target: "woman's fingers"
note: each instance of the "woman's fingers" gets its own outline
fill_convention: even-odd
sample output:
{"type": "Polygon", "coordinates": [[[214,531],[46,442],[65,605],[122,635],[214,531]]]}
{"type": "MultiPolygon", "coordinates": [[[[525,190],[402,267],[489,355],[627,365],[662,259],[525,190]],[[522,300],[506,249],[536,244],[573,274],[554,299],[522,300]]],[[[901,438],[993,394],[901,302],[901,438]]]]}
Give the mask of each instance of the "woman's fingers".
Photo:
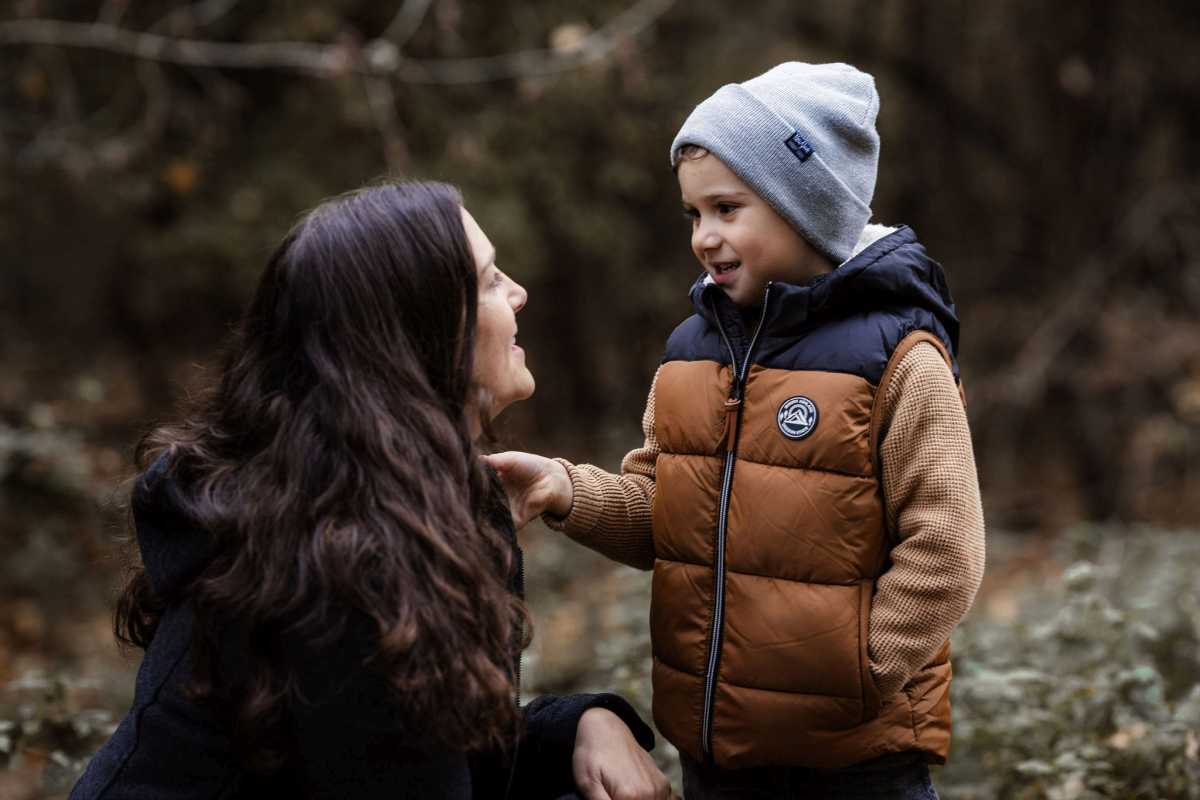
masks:
{"type": "Polygon", "coordinates": [[[612,712],[599,708],[588,709],[581,718],[578,726],[573,766],[576,783],[585,800],[667,800],[673,796],[669,783],[652,759],[637,743],[626,725],[612,712]]]}
{"type": "Polygon", "coordinates": [[[577,786],[582,797],[586,800],[614,800],[608,793],[599,777],[595,777],[581,784],[577,781],[577,786]]]}

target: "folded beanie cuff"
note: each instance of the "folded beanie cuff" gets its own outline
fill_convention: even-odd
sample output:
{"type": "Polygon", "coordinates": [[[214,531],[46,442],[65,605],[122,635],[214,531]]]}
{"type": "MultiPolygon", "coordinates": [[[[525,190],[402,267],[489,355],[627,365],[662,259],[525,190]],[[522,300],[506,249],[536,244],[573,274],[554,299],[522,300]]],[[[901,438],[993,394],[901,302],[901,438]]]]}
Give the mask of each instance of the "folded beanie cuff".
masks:
{"type": "Polygon", "coordinates": [[[675,137],[670,150],[671,167],[677,167],[680,148],[689,144],[703,147],[717,157],[777,211],[811,245],[838,265],[848,259],[862,230],[870,219],[871,211],[828,166],[820,153],[812,148],[813,136],[792,126],[739,84],[727,84],[694,110],[675,137]]]}

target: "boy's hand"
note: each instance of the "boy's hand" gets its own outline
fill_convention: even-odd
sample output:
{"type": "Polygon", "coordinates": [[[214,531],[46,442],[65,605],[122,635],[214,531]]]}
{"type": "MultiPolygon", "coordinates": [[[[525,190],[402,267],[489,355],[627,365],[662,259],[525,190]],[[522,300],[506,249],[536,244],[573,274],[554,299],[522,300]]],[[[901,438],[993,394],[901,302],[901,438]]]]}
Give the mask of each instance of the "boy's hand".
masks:
{"type": "Polygon", "coordinates": [[[573,775],[580,793],[587,800],[667,800],[675,797],[667,780],[649,755],[639,745],[623,721],[611,711],[601,708],[592,708],[585,712],[578,723],[573,758],[573,775]]]}
{"type": "Polygon", "coordinates": [[[519,529],[535,517],[547,512],[560,517],[566,517],[570,512],[573,501],[573,489],[568,472],[560,463],[538,455],[516,451],[508,451],[485,456],[489,464],[496,470],[505,489],[515,525],[519,529]]]}

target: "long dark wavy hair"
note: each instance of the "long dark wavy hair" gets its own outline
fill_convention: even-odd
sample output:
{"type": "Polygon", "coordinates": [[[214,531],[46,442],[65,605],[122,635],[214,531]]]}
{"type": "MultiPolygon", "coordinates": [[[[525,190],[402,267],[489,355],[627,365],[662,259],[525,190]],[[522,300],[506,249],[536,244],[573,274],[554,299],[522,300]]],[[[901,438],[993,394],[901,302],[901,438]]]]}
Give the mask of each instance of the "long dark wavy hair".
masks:
{"type": "MultiPolygon", "coordinates": [[[[337,644],[355,619],[373,622],[372,652],[365,665],[389,682],[397,705],[424,741],[468,750],[510,743],[517,727],[512,663],[528,629],[524,605],[509,589],[514,546],[495,516],[494,485],[473,439],[471,416],[481,407],[471,380],[477,303],[476,267],[462,222],[460,194],[446,184],[409,182],[369,187],[325,202],[302,218],[273,254],[226,355],[219,382],[183,422],[159,428],[140,441],[135,459],[142,472],[163,457],[185,515],[211,536],[214,558],[183,590],[195,609],[192,694],[224,708],[241,756],[260,771],[280,767],[289,757],[285,719],[289,703],[299,701],[297,653],[310,658],[337,644]],[[231,621],[244,648],[236,675],[216,684],[222,648],[229,647],[231,621]]],[[[144,569],[138,568],[122,594],[115,620],[118,637],[147,648],[169,598],[155,596],[144,569]]]]}

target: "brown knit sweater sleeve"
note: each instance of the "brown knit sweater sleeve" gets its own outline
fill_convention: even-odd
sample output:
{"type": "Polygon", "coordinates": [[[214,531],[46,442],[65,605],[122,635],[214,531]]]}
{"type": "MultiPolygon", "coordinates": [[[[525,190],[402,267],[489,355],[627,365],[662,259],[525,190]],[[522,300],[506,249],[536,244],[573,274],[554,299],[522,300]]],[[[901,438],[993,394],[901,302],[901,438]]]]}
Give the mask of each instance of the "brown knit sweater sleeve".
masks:
{"type": "Polygon", "coordinates": [[[548,527],[565,532],[571,538],[611,559],[641,569],[652,569],[654,561],[652,530],[652,511],[655,489],[655,471],[659,448],[654,429],[656,371],[642,420],[644,443],[623,458],[620,475],[615,475],[592,465],[575,465],[563,459],[557,459],[568,470],[574,493],[573,506],[565,518],[542,515],[548,527]]]}
{"type": "Polygon", "coordinates": [[[984,524],[977,475],[966,414],[950,369],[934,346],[920,342],[898,364],[884,398],[881,456],[886,512],[897,540],[890,553],[892,565],[878,580],[870,618],[869,648],[871,673],[883,698],[899,691],[916,671],[933,658],[972,604],[984,572],[984,524]]]}

